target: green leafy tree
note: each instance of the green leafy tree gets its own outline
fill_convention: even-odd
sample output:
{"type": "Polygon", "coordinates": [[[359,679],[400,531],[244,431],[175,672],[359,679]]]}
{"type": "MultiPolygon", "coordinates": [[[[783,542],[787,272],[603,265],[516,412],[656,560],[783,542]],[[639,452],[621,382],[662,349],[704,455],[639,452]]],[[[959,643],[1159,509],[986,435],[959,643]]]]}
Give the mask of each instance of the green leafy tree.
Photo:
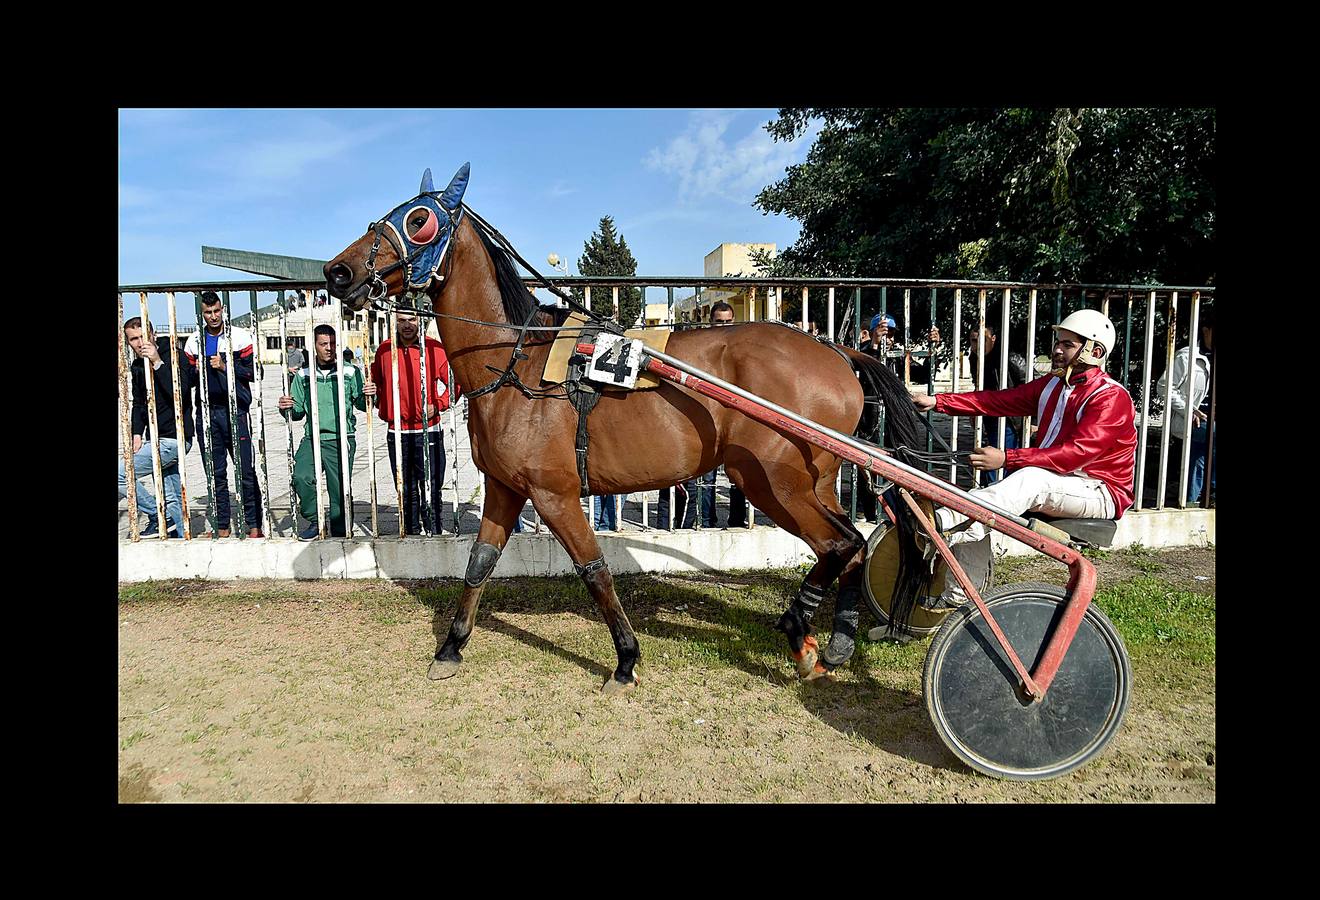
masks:
{"type": "MultiPolygon", "coordinates": [[[[578,261],[578,271],[585,276],[636,276],[637,263],[621,234],[616,231],[612,217],[605,215],[600,221],[599,228],[584,244],[584,252],[578,261]]],[[[636,320],[641,308],[641,289],[629,287],[619,289],[619,321],[629,326],[636,320]]],[[[608,317],[613,311],[613,289],[607,288],[593,288],[591,302],[592,311],[608,317]]],[[[585,303],[585,291],[576,287],[572,292],[576,300],[585,303]]]]}
{"type": "MultiPolygon", "coordinates": [[[[1215,113],[1214,109],[1036,108],[842,109],[784,108],[766,128],[777,141],[799,137],[813,120],[822,120],[821,130],[805,160],[759,193],[755,205],[765,213],[784,214],[801,222],[801,237],[775,259],[755,258],[773,276],[877,276],[1039,282],[1206,284],[1215,283],[1215,113]]],[[[951,303],[942,299],[938,324],[945,335],[952,322],[951,303]]],[[[974,293],[964,292],[963,322],[974,309],[974,293]]],[[[1026,317],[1025,304],[1014,304],[1014,321],[1026,317]]],[[[878,307],[878,299],[866,296],[862,308],[878,307]]],[[[1139,340],[1145,328],[1139,321],[1134,340],[1139,340]]]]}
{"type": "Polygon", "coordinates": [[[755,203],[763,212],[788,215],[802,223],[801,237],[775,260],[776,274],[966,278],[1042,282],[1213,284],[1215,275],[1215,110],[1209,109],[785,109],[766,127],[777,141],[798,137],[815,118],[824,124],[804,163],[789,168],[784,179],[762,190],[755,203]]]}

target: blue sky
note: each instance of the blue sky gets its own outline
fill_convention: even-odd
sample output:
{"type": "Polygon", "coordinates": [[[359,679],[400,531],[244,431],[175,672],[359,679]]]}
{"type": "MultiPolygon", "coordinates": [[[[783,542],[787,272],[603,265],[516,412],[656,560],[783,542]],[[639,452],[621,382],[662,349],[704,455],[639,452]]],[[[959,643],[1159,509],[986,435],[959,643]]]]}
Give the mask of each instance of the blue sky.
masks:
{"type": "MultiPolygon", "coordinates": [[[[611,214],[638,262],[638,275],[701,275],[703,258],[721,242],[771,242],[783,249],[799,235],[796,221],[762,214],[751,205],[758,190],[782,177],[785,167],[803,160],[816,131],[791,144],[773,142],[762,126],[774,117],[774,110],[576,109],[346,110],[121,110],[119,114],[119,284],[131,284],[249,277],[200,262],[201,245],[327,259],[361,236],[367,224],[416,194],[423,168],[430,167],[440,189],[465,160],[473,166],[466,201],[512,242],[522,255],[548,276],[547,253],[557,252],[577,275],[577,260],[602,215],[611,214]]],[[[164,313],[164,298],[152,298],[153,316],[164,313]]],[[[180,303],[180,321],[192,321],[188,303],[180,303]]]]}

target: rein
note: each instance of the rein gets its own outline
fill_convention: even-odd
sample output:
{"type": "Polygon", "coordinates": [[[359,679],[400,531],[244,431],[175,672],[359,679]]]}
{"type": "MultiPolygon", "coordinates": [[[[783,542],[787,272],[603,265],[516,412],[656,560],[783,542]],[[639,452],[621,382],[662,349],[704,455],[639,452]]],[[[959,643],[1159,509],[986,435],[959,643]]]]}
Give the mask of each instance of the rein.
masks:
{"type": "MultiPolygon", "coordinates": [[[[466,212],[475,224],[533,275],[546,288],[566,302],[571,308],[589,317],[591,324],[579,326],[535,326],[531,324],[541,309],[535,302],[521,326],[505,322],[489,322],[431,310],[411,310],[421,317],[444,318],[486,326],[518,331],[518,336],[508,364],[503,370],[487,365],[486,369],[497,374],[497,378],[483,387],[467,392],[469,400],[497,391],[505,385],[512,385],[530,399],[569,399],[561,387],[545,389],[529,387],[522,382],[515,370],[516,364],[529,358],[522,350],[529,332],[565,332],[591,330],[623,335],[624,329],[617,323],[598,314],[581,304],[565,293],[529,264],[498,231],[465,204],[460,204],[458,214],[451,214],[444,232],[451,233],[457,227],[459,215],[466,212]]],[[[375,238],[365,266],[368,274],[366,299],[373,309],[389,313],[393,305],[388,302],[387,288],[383,276],[405,266],[413,257],[404,257],[402,249],[382,225],[383,220],[372,225],[375,238]],[[381,244],[382,233],[387,238],[399,259],[377,273],[374,263],[381,244]]],[[[446,275],[436,276],[440,283],[437,301],[448,284],[448,268],[452,266],[452,258],[445,246],[446,275]]]]}

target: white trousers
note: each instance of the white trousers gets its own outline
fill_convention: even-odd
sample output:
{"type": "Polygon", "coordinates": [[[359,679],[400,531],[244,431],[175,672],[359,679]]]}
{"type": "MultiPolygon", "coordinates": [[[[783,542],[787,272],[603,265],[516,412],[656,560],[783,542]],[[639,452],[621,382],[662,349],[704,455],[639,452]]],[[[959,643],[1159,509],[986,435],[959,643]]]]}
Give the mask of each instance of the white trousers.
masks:
{"type": "MultiPolygon", "coordinates": [[[[991,485],[969,492],[1002,509],[1019,516],[1029,512],[1039,512],[1054,517],[1111,519],[1115,515],[1112,497],[1102,481],[1077,475],[1063,475],[1038,467],[1024,467],[991,485]]],[[[972,522],[969,526],[950,535],[948,543],[952,546],[963,543],[987,540],[991,531],[982,523],[972,522]]],[[[947,508],[940,508],[937,512],[937,524],[941,531],[947,532],[968,520],[966,516],[947,508]]]]}

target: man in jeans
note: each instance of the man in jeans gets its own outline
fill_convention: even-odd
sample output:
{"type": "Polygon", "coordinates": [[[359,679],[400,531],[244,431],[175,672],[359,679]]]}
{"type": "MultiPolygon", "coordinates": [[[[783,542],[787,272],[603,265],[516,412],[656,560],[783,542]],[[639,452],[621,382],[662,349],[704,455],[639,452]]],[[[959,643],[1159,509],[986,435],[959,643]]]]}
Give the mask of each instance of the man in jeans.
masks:
{"type": "MultiPolygon", "coordinates": [[[[1163,399],[1171,379],[1173,384],[1165,423],[1173,439],[1181,442],[1186,428],[1187,408],[1186,392],[1191,381],[1192,428],[1190,437],[1191,455],[1187,502],[1193,504],[1200,500],[1205,478],[1205,466],[1207,453],[1209,404],[1208,397],[1213,349],[1214,314],[1212,306],[1201,310],[1199,352],[1192,358],[1190,345],[1180,348],[1175,356],[1171,369],[1160,376],[1152,396],[1163,399]]],[[[1211,489],[1213,494],[1215,484],[1214,471],[1216,464],[1212,462],[1211,489]]]]}
{"type": "Polygon", "coordinates": [[[427,409],[424,419],[421,407],[421,379],[420,326],[418,314],[406,307],[406,301],[398,308],[395,339],[382,342],[372,364],[365,394],[375,397],[380,417],[388,426],[387,445],[392,471],[397,479],[399,468],[395,446],[394,369],[393,355],[397,344],[399,379],[399,410],[403,479],[405,528],[407,534],[420,534],[420,512],[423,480],[429,481],[430,516],[426,522],[428,533],[441,534],[441,490],[446,461],[440,416],[461,393],[461,386],[447,384],[448,370],[447,356],[439,340],[428,337],[426,344],[427,409]],[[425,439],[431,472],[425,473],[423,451],[425,439]]]}
{"type": "Polygon", "coordinates": [[[254,379],[254,345],[251,332],[238,326],[229,328],[229,345],[225,343],[222,299],[210,290],[200,295],[204,327],[189,337],[184,349],[190,365],[198,367],[198,373],[197,434],[205,452],[207,435],[199,392],[205,389],[210,412],[210,437],[215,445],[210,449],[213,466],[217,536],[222,538],[230,535],[230,499],[226,461],[233,455],[227,367],[232,364],[234,368],[236,422],[239,450],[237,481],[241,481],[243,504],[249,538],[262,538],[261,496],[255,471],[248,413],[251,401],[251,385],[254,379]]]}
{"type": "MultiPolygon", "coordinates": [[[[131,417],[136,509],[147,516],[149,526],[139,534],[144,538],[159,535],[159,527],[156,498],[141,484],[142,477],[154,477],[152,456],[154,443],[159,449],[163,484],[166,500],[167,538],[179,537],[182,529],[181,479],[179,471],[179,453],[173,392],[174,380],[169,363],[170,356],[169,337],[157,338],[153,328],[150,336],[144,335],[141,317],[132,317],[123,326],[126,342],[137,357],[131,365],[133,400],[131,417]],[[151,366],[159,436],[151,435],[145,376],[146,366],[151,366]]],[[[185,433],[184,454],[191,448],[193,433],[191,410],[191,389],[197,375],[184,356],[179,355],[179,383],[183,396],[182,415],[185,433]]],[[[119,498],[127,497],[125,463],[121,457],[119,464],[119,498]]]]}

